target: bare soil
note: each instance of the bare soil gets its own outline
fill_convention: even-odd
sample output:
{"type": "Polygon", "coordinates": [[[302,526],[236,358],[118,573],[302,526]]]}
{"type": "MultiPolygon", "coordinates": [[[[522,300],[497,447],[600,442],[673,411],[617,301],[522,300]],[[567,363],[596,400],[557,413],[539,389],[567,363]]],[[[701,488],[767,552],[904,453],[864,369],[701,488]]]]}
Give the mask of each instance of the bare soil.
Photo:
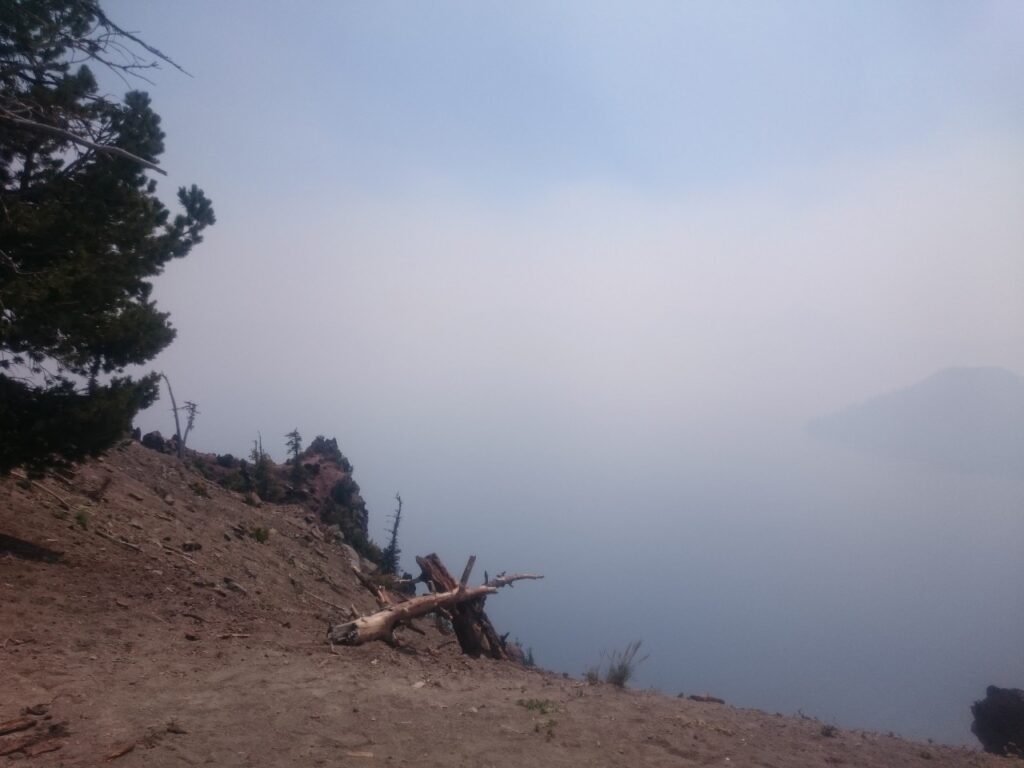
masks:
{"type": "Polygon", "coordinates": [[[421,621],[425,636],[404,632],[402,650],[378,644],[356,648],[332,648],[324,641],[328,622],[375,609],[373,598],[352,576],[345,549],[300,506],[247,506],[242,498],[202,479],[175,459],[129,442],[66,478],[52,476],[34,484],[10,478],[0,484],[0,722],[19,720],[24,729],[0,736],[0,759],[44,766],[299,766],[651,766],[1007,766],[1005,760],[962,748],[937,747],[873,733],[832,729],[822,723],[599,685],[502,662],[468,659],[459,653],[452,637],[421,621]],[[256,527],[270,532],[264,544],[253,535],[256,527]]]}

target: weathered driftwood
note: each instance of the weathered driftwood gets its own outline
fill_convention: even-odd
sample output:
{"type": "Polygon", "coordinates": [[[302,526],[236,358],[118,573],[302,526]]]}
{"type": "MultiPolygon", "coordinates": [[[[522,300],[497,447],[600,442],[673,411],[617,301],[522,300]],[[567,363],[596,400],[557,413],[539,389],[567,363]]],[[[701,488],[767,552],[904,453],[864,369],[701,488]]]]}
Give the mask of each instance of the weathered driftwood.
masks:
{"type": "Polygon", "coordinates": [[[416,597],[405,602],[330,628],[328,634],[328,640],[332,643],[346,645],[359,645],[375,640],[383,640],[390,643],[394,642],[393,632],[398,624],[427,614],[442,608],[450,608],[459,603],[475,599],[496,592],[498,588],[486,586],[480,586],[460,590],[455,590],[416,597]]]}
{"type": "Polygon", "coordinates": [[[338,625],[332,625],[328,632],[329,641],[336,644],[357,645],[376,640],[394,643],[394,631],[400,625],[412,627],[410,620],[433,612],[444,613],[450,617],[463,651],[469,655],[478,656],[485,652],[495,659],[507,658],[504,642],[497,634],[483,610],[483,604],[487,595],[495,593],[499,587],[509,585],[516,580],[543,578],[533,574],[502,574],[479,587],[466,587],[475,561],[475,555],[470,558],[459,581],[455,580],[436,554],[416,558],[422,572],[419,580],[426,582],[433,594],[410,598],[402,602],[391,600],[386,590],[372,590],[381,605],[381,611],[338,625]]]}

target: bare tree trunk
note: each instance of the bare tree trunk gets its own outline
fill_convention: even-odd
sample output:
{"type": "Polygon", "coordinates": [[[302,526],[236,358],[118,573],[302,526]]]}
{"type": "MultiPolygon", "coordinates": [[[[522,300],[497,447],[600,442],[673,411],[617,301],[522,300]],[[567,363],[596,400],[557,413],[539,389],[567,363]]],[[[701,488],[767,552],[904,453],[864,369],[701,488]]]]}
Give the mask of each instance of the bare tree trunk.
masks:
{"type": "Polygon", "coordinates": [[[177,454],[179,459],[183,459],[184,443],[181,432],[178,410],[171,386],[168,377],[163,373],[159,374],[165,381],[172,404],[172,410],[174,417],[176,429],[177,445],[177,454]]]}
{"type": "Polygon", "coordinates": [[[398,624],[427,614],[442,608],[448,608],[498,591],[495,587],[481,586],[461,590],[455,590],[416,597],[402,603],[340,625],[332,626],[328,633],[329,641],[336,644],[349,645],[359,645],[375,640],[382,640],[394,644],[393,631],[398,624]]]}
{"type": "MultiPolygon", "coordinates": [[[[473,592],[481,588],[467,588],[468,579],[476,560],[475,556],[470,557],[460,580],[456,580],[435,553],[422,557],[417,557],[416,561],[422,571],[418,580],[428,584],[433,592],[440,594],[457,594],[474,593],[471,599],[447,600],[436,608],[449,616],[455,633],[463,653],[475,658],[485,655],[495,659],[509,658],[505,644],[495,630],[484,610],[484,601],[488,592],[473,592]]],[[[492,590],[522,579],[535,579],[543,577],[532,574],[516,574],[506,575],[502,573],[484,585],[492,590]]],[[[432,608],[424,612],[428,613],[436,609],[432,608]]]]}
{"type": "MultiPolygon", "coordinates": [[[[453,628],[461,648],[466,655],[476,658],[483,653],[483,640],[476,613],[469,604],[464,603],[457,606],[453,603],[449,612],[453,628]]],[[[421,580],[428,584],[436,592],[450,592],[459,590],[461,582],[456,581],[436,554],[432,553],[424,557],[416,557],[416,561],[421,569],[421,580]]]]}

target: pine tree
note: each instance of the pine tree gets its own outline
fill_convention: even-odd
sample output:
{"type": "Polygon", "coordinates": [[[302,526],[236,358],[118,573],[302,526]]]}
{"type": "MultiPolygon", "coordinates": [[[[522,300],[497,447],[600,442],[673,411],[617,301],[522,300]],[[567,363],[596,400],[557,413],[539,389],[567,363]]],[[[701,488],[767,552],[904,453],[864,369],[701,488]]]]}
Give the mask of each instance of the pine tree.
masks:
{"type": "Polygon", "coordinates": [[[401,519],[402,507],[402,499],[399,493],[396,493],[397,508],[393,517],[393,524],[390,533],[389,545],[382,551],[380,562],[380,569],[383,574],[388,574],[397,575],[399,572],[399,559],[401,551],[398,545],[398,531],[401,519]]]}
{"type": "Polygon", "coordinates": [[[261,434],[257,433],[259,438],[253,441],[253,448],[250,454],[253,465],[253,482],[256,492],[262,500],[270,500],[271,493],[270,456],[263,450],[261,434]]]}
{"type": "Polygon", "coordinates": [[[174,339],[174,329],[152,300],[150,278],[160,274],[167,262],[188,254],[215,217],[210,202],[196,186],[177,191],[182,211],[173,217],[156,194],[156,182],[147,175],[164,149],[164,133],[145,93],[132,91],[121,102],[102,95],[85,59],[125,74],[171,60],[111,23],[94,0],[9,0],[0,3],[0,475],[21,464],[33,473],[102,452],[130,429],[133,416],[157,398],[157,373],[134,378],[124,374],[125,367],[147,363],[174,339]],[[150,60],[131,52],[141,49],[150,60]]]}
{"type": "Polygon", "coordinates": [[[303,478],[303,468],[300,459],[300,455],[302,451],[302,438],[297,428],[291,432],[286,434],[288,451],[291,457],[291,478],[293,486],[297,487],[301,482],[303,478]]]}

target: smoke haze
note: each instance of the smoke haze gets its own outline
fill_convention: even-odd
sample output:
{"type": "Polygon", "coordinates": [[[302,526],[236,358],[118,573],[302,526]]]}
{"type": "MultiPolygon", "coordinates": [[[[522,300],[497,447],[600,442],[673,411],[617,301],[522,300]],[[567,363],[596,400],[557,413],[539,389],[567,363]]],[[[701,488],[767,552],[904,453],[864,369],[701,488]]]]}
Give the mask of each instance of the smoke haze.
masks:
{"type": "MultiPolygon", "coordinates": [[[[539,570],[547,580],[520,586],[489,607],[498,627],[519,636],[544,666],[575,673],[637,637],[650,655],[636,681],[671,693],[708,691],[738,705],[812,714],[845,725],[971,744],[969,704],[989,685],[1024,685],[1024,483],[1019,472],[961,471],[812,436],[808,423],[953,367],[991,366],[1024,374],[1024,129],[1024,13],[1019,3],[694,4],[304,4],[110,2],[109,15],[182,63],[196,78],[160,71],[151,90],[168,136],[166,192],[195,181],[213,198],[219,220],[199,249],[159,278],[154,296],[178,328],[178,339],[155,363],[202,412],[191,442],[199,449],[244,455],[259,429],[274,458],[283,459],[286,431],[336,436],[368,501],[375,538],[382,539],[396,490],[405,501],[401,542],[407,569],[414,554],[436,551],[453,567],[476,552],[480,570],[539,570]]],[[[138,419],[143,430],[171,428],[162,400],[138,419]]]]}

